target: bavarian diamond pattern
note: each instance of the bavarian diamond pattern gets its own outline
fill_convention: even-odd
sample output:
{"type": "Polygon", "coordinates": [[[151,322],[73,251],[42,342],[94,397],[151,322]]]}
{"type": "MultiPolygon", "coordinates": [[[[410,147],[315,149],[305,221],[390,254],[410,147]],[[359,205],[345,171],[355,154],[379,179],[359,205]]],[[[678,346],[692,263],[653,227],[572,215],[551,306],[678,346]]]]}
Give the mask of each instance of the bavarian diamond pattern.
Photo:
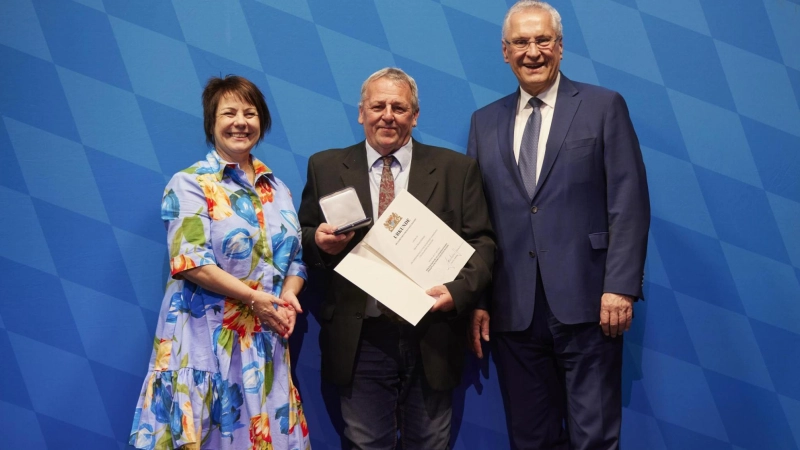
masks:
{"type": "MultiPolygon", "coordinates": [[[[125,449],[135,402],[144,376],[167,270],[165,234],[158,215],[161,192],[170,175],[205,155],[200,92],[208,77],[236,73],[261,86],[273,114],[273,130],[255,152],[287,183],[299,203],[308,156],[326,148],[346,146],[364,137],[356,118],[361,83],[372,71],[398,65],[418,80],[422,115],[414,135],[423,142],[464,150],[471,111],[513,91],[516,81],[500,55],[501,20],[511,0],[326,1],[239,0],[230,2],[87,0],[5,0],[0,7],[0,189],[0,235],[0,355],[3,377],[0,386],[0,415],[5,425],[0,447],[11,449],[125,449]]],[[[574,80],[600,84],[624,94],[642,145],[651,189],[653,218],[645,282],[646,302],[640,302],[625,346],[623,446],[632,449],[797,449],[800,445],[800,20],[798,0],[557,0],[565,28],[563,72],[574,80]]],[[[453,449],[500,448],[509,446],[494,364],[471,360],[455,399],[453,449]]],[[[302,298],[310,313],[299,322],[292,349],[314,449],[340,448],[340,423],[330,403],[332,389],[320,384],[317,309],[322,292],[312,284],[302,298]]]]}

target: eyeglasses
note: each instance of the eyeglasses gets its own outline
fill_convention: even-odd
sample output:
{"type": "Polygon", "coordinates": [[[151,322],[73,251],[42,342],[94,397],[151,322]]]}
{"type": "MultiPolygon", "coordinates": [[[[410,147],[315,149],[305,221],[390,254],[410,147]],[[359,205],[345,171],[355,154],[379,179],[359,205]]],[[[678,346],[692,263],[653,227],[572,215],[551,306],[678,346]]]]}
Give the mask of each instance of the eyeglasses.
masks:
{"type": "Polygon", "coordinates": [[[555,43],[561,39],[561,37],[541,37],[532,40],[526,39],[514,39],[510,41],[504,39],[504,42],[516,50],[520,51],[528,49],[531,43],[535,44],[539,50],[550,50],[554,47],[555,43]]]}

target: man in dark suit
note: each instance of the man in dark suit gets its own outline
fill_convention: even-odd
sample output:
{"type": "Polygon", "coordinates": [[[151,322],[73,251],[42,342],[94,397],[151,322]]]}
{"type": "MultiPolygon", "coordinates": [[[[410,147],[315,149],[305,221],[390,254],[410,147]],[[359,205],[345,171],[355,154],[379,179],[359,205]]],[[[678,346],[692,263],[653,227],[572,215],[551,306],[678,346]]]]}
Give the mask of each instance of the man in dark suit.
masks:
{"type": "Polygon", "coordinates": [[[621,415],[622,334],[631,326],[633,300],[640,298],[650,216],[648,189],[640,148],[624,101],[618,93],[596,86],[571,81],[558,71],[563,49],[561,20],[557,11],[545,2],[521,1],[510,8],[503,25],[502,53],[521,85],[516,92],[473,113],[467,153],[479,161],[498,248],[490,300],[474,311],[471,335],[473,350],[482,357],[480,337],[488,341],[490,328],[512,447],[529,449],[618,449],[621,415]]]}
{"type": "Polygon", "coordinates": [[[358,121],[364,126],[366,140],[347,148],[329,150],[315,154],[309,159],[307,181],[303,192],[299,215],[302,228],[304,259],[312,267],[330,270],[331,280],[320,312],[323,377],[339,386],[345,437],[353,448],[395,449],[399,429],[404,448],[446,449],[450,438],[452,389],[459,384],[464,360],[464,339],[471,311],[479,296],[489,286],[494,252],[494,240],[476,161],[452,150],[424,145],[412,139],[411,134],[419,115],[417,88],[414,80],[399,69],[386,68],[370,76],[362,87],[358,121]],[[405,188],[477,250],[454,281],[429,289],[427,293],[436,298],[435,304],[415,327],[399,319],[363,291],[332,270],[368,231],[363,229],[336,236],[332,226],[326,223],[318,203],[319,198],[349,186],[354,187],[366,214],[376,219],[396,194],[405,188]]]}

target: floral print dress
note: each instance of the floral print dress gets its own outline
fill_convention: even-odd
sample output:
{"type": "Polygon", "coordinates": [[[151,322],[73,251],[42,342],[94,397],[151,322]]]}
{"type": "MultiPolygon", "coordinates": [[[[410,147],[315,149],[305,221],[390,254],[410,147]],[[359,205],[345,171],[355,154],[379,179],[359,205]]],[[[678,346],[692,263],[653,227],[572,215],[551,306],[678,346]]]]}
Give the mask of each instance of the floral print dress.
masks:
{"type": "Polygon", "coordinates": [[[149,368],[136,409],[129,443],[139,449],[171,449],[190,444],[192,448],[225,449],[310,449],[307,426],[299,395],[291,379],[287,341],[260,323],[247,306],[204,289],[180,277],[181,271],[207,264],[215,264],[253,288],[280,295],[285,276],[307,277],[301,258],[300,227],[288,188],[261,162],[252,156],[256,186],[251,185],[237,164],[227,163],[213,149],[205,159],[174,175],[166,187],[160,211],[167,227],[171,275],[162,304],[149,368]]]}

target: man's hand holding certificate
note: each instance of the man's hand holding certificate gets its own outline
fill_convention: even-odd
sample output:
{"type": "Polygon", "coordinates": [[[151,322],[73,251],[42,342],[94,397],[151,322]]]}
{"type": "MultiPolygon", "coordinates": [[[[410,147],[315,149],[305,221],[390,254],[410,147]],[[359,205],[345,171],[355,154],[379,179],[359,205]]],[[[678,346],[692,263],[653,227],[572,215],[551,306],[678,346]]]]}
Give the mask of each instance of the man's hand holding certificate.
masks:
{"type": "Polygon", "coordinates": [[[474,252],[473,248],[426,207],[406,191],[401,191],[363,240],[341,262],[335,269],[339,273],[412,324],[416,324],[434,303],[436,299],[425,293],[428,289],[454,280],[474,252]]]}

